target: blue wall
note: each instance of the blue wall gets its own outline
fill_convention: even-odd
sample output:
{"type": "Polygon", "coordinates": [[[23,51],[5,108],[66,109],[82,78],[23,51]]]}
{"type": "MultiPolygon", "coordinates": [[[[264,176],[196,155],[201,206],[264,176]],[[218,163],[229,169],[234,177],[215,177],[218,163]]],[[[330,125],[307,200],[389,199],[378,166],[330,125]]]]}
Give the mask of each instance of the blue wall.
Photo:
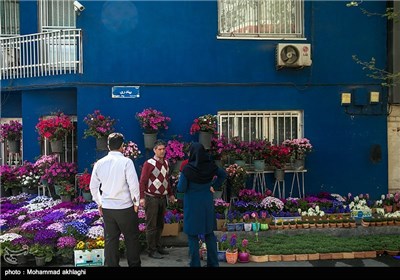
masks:
{"type": "MultiPolygon", "coordinates": [[[[208,113],[215,114],[221,110],[304,110],[305,136],[310,139],[315,148],[307,159],[306,192],[315,193],[321,190],[343,194],[368,192],[375,197],[387,191],[387,158],[386,89],[380,87],[379,82],[367,77],[365,72],[352,59],[353,54],[366,61],[375,56],[378,67],[386,68],[386,20],[380,17],[367,17],[357,8],[348,8],[343,1],[307,1],[305,7],[306,41],[292,41],[299,43],[311,43],[313,65],[300,70],[289,69],[275,70],[275,50],[278,40],[217,40],[217,3],[213,1],[107,1],[80,1],[86,8],[77,19],[77,27],[83,29],[84,59],[84,74],[1,81],[3,88],[10,91],[24,89],[22,96],[22,113],[25,126],[34,127],[40,115],[56,109],[78,114],[78,162],[80,171],[88,167],[99,156],[94,149],[95,139],[83,139],[83,131],[86,127],[82,120],[87,114],[98,108],[105,114],[117,119],[116,130],[123,132],[128,140],[136,141],[144,151],[142,132],[133,115],[147,107],[157,108],[173,119],[163,138],[179,133],[189,140],[196,140],[188,133],[194,117],[208,113]],[[111,99],[111,88],[116,85],[140,85],[140,99],[111,99]],[[353,93],[364,105],[345,107],[340,105],[340,94],[345,91],[353,93]],[[383,97],[381,104],[369,105],[365,101],[370,90],[378,90],[383,97]],[[382,160],[374,164],[370,158],[370,148],[376,144],[382,146],[382,160]],[[33,91],[29,90],[37,87],[45,89],[33,91]]],[[[365,1],[362,6],[370,11],[384,12],[386,3],[365,1]]],[[[21,17],[25,31],[28,26],[37,26],[36,18],[21,17]]],[[[37,155],[38,148],[24,147],[24,154],[30,159],[37,155]]],[[[35,130],[27,133],[24,129],[24,143],[37,137],[35,130]]],[[[35,7],[24,0],[20,7],[27,7],[33,15],[35,7]]]]}

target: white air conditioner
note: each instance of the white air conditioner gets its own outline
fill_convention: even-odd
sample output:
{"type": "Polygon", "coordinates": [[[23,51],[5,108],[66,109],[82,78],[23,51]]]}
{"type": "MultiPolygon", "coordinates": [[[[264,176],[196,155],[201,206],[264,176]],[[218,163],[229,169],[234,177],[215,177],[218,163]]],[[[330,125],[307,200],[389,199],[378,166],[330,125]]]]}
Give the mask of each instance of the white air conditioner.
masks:
{"type": "Polygon", "coordinates": [[[277,68],[281,68],[285,67],[292,68],[300,68],[306,66],[311,66],[312,62],[311,57],[311,44],[298,44],[282,43],[277,45],[276,52],[276,60],[277,68]]]}

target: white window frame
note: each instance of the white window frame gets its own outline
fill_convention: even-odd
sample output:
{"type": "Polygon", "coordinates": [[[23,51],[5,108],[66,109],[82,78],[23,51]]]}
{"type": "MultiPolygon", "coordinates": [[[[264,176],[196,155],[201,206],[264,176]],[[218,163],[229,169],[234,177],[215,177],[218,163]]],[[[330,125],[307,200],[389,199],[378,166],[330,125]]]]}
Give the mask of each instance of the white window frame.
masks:
{"type": "Polygon", "coordinates": [[[222,39],[304,39],[304,0],[218,0],[218,38],[222,39]]]}
{"type": "Polygon", "coordinates": [[[303,118],[304,112],[299,110],[281,111],[218,111],[218,130],[220,134],[225,136],[229,141],[234,137],[238,137],[243,141],[253,141],[257,139],[266,139],[274,144],[281,144],[284,140],[304,137],[304,123],[303,118]]]}
{"type": "MultiPolygon", "coordinates": [[[[74,130],[69,134],[65,136],[63,146],[64,150],[63,153],[59,154],[59,161],[62,162],[76,162],[77,160],[77,140],[76,136],[77,122],[77,116],[71,115],[69,115],[69,117],[74,126],[74,130]]],[[[51,150],[50,149],[50,141],[49,141],[45,138],[41,140],[41,155],[49,155],[51,150]]],[[[54,116],[45,116],[43,117],[44,119],[49,118],[54,116]]]]}
{"type": "MultiPolygon", "coordinates": [[[[1,164],[3,165],[7,165],[5,164],[12,166],[21,165],[23,160],[23,141],[21,137],[21,146],[20,153],[9,153],[7,149],[7,143],[5,142],[1,142],[0,145],[0,154],[1,164]]],[[[22,118],[1,118],[0,121],[1,125],[7,123],[8,123],[12,120],[14,121],[18,121],[22,124],[22,118]]]]}

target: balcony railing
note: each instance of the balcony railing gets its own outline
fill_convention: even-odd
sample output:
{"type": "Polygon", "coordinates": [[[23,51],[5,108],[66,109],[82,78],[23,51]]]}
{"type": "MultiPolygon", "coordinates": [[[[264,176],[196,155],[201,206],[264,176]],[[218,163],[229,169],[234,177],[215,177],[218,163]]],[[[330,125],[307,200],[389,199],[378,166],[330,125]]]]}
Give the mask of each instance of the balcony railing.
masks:
{"type": "Polygon", "coordinates": [[[54,31],[7,38],[0,38],[0,44],[1,48],[0,57],[0,61],[1,79],[7,79],[25,78],[58,75],[63,74],[70,74],[83,73],[83,62],[82,31],[79,29],[65,29],[54,31]]]}

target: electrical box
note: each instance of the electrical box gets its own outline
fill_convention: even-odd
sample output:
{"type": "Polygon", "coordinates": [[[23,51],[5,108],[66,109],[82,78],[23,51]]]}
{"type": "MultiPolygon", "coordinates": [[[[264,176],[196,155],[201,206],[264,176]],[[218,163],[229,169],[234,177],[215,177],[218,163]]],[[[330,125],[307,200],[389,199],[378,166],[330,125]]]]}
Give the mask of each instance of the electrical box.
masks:
{"type": "Polygon", "coordinates": [[[351,93],[342,93],[341,96],[341,105],[346,106],[350,105],[351,103],[351,93]]]}
{"type": "Polygon", "coordinates": [[[370,103],[373,104],[379,103],[380,99],[380,93],[375,91],[371,91],[370,94],[370,103]]]}

